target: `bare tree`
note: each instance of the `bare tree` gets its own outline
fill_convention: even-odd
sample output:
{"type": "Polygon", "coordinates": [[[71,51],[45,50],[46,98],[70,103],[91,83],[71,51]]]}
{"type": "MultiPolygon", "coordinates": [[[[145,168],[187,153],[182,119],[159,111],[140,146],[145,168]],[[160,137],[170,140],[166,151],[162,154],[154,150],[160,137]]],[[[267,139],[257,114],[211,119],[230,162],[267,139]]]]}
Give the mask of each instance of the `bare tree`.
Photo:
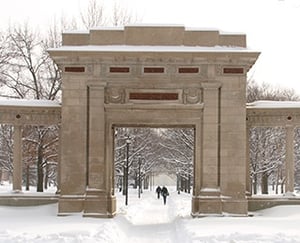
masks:
{"type": "MultiPolygon", "coordinates": [[[[57,130],[56,126],[45,127],[41,126],[38,127],[34,126],[27,126],[25,131],[24,138],[25,136],[24,142],[25,146],[24,153],[25,167],[28,168],[35,166],[37,179],[35,183],[37,186],[37,191],[42,193],[44,185],[44,181],[46,181],[46,185],[50,182],[54,184],[56,183],[52,180],[57,178],[49,178],[49,165],[54,165],[56,171],[58,156],[58,147],[57,145],[58,141],[57,130]]],[[[27,172],[26,180],[29,187],[29,175],[27,172]]]]}
{"type": "Polygon", "coordinates": [[[86,10],[80,13],[81,17],[81,20],[83,24],[86,29],[90,29],[92,27],[101,26],[105,25],[107,21],[104,15],[104,7],[103,3],[96,0],[90,0],[88,6],[86,10]]]}
{"type": "Polygon", "coordinates": [[[296,90],[285,88],[287,89],[272,87],[270,84],[264,83],[260,85],[256,82],[253,80],[249,80],[247,83],[247,87],[246,91],[247,97],[247,102],[250,103],[259,100],[268,100],[283,101],[287,101],[287,100],[291,101],[295,101],[300,99],[299,95],[294,91],[296,90]]]}
{"type": "Polygon", "coordinates": [[[114,4],[111,20],[113,26],[123,26],[130,23],[134,23],[137,22],[138,18],[137,16],[132,14],[127,8],[123,7],[119,4],[116,1],[114,4]]]}
{"type": "Polygon", "coordinates": [[[24,98],[56,100],[59,96],[61,81],[60,73],[54,63],[46,52],[44,44],[38,33],[31,31],[28,25],[26,24],[22,26],[11,27],[8,32],[6,39],[8,43],[6,50],[7,57],[5,62],[0,70],[2,79],[0,81],[3,87],[5,87],[5,92],[14,97],[24,98]]]}
{"type": "MultiPolygon", "coordinates": [[[[182,182],[181,188],[190,193],[191,183],[193,176],[194,132],[194,128],[145,128],[140,127],[132,128],[121,127],[116,129],[115,146],[115,167],[116,175],[115,180],[118,186],[122,186],[122,177],[125,173],[126,152],[127,152],[126,140],[130,139],[129,154],[129,176],[134,182],[136,187],[138,178],[140,175],[143,181],[153,172],[156,173],[163,173],[173,175],[178,175],[177,179],[182,182]]],[[[143,184],[147,186],[147,182],[143,184]]]]}
{"type": "Polygon", "coordinates": [[[97,0],[90,0],[87,8],[80,13],[81,21],[83,25],[86,29],[89,29],[93,27],[108,25],[117,26],[123,26],[130,23],[134,23],[138,21],[138,18],[136,14],[135,15],[125,7],[115,1],[111,12],[107,14],[105,14],[105,6],[103,1],[97,0]]]}

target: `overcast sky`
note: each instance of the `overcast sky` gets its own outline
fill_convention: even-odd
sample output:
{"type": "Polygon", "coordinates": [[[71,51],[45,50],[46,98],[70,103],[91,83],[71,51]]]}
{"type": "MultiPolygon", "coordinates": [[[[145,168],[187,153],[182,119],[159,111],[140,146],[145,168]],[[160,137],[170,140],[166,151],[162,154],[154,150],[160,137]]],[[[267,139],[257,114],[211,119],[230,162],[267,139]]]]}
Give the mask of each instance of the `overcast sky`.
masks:
{"type": "MultiPolygon", "coordinates": [[[[249,74],[257,81],[270,83],[277,86],[293,88],[300,94],[300,29],[299,25],[300,21],[300,0],[150,0],[118,0],[119,3],[133,13],[138,15],[143,23],[180,24],[190,27],[212,28],[221,30],[222,31],[243,33],[247,34],[247,42],[250,49],[263,52],[258,61],[249,74]]],[[[3,30],[11,23],[18,23],[26,20],[31,26],[39,26],[39,28],[47,28],[54,18],[59,19],[63,15],[70,18],[79,14],[81,10],[86,8],[89,0],[2,0],[0,10],[0,26],[3,30]]],[[[108,14],[115,0],[102,0],[108,14]]]]}

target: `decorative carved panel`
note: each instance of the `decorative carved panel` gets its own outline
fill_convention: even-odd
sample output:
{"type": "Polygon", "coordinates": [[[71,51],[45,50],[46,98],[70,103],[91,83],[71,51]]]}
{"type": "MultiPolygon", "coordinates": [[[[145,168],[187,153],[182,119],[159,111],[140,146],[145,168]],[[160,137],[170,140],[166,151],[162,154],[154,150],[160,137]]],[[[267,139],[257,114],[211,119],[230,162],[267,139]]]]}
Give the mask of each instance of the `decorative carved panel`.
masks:
{"type": "Polygon", "coordinates": [[[183,103],[186,104],[195,104],[200,103],[202,98],[201,95],[201,89],[199,88],[186,88],[188,89],[184,89],[183,96],[183,103]]]}
{"type": "Polygon", "coordinates": [[[108,104],[110,103],[115,104],[121,104],[125,103],[125,90],[122,88],[107,88],[105,94],[105,103],[108,104]]]}

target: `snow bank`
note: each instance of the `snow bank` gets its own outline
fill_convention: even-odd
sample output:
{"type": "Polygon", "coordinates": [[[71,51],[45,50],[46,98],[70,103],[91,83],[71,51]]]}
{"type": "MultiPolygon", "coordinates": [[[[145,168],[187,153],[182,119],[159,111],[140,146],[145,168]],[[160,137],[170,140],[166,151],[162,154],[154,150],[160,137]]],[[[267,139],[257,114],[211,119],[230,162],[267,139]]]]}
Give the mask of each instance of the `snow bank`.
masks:
{"type": "Polygon", "coordinates": [[[118,215],[112,219],[83,218],[81,213],[65,217],[57,217],[57,204],[35,207],[0,207],[0,242],[10,243],[20,242],[29,243],[43,243],[47,242],[64,243],[90,243],[94,242],[117,243],[141,243],[150,242],[169,243],[174,242],[179,243],[200,242],[213,243],[224,242],[259,243],[263,242],[274,243],[295,243],[300,242],[300,206],[281,206],[253,213],[254,217],[212,217],[194,218],[190,217],[191,196],[183,193],[178,194],[172,187],[166,205],[163,205],[162,199],[158,199],[153,191],[145,191],[139,200],[136,190],[131,190],[129,196],[129,206],[124,206],[124,198],[121,194],[117,193],[118,215]]]}

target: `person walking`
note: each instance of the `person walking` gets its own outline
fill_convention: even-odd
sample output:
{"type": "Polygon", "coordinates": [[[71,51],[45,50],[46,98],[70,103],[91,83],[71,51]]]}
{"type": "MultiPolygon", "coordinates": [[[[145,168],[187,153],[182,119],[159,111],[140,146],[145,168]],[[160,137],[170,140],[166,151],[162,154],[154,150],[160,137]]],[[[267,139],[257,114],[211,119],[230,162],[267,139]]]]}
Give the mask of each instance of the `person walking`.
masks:
{"type": "Polygon", "coordinates": [[[156,189],[157,197],[159,200],[161,192],[161,188],[159,185],[156,189]]]}
{"type": "Polygon", "coordinates": [[[161,193],[163,197],[164,206],[166,203],[167,196],[169,196],[169,194],[168,189],[164,186],[163,187],[161,190],[161,193]]]}

